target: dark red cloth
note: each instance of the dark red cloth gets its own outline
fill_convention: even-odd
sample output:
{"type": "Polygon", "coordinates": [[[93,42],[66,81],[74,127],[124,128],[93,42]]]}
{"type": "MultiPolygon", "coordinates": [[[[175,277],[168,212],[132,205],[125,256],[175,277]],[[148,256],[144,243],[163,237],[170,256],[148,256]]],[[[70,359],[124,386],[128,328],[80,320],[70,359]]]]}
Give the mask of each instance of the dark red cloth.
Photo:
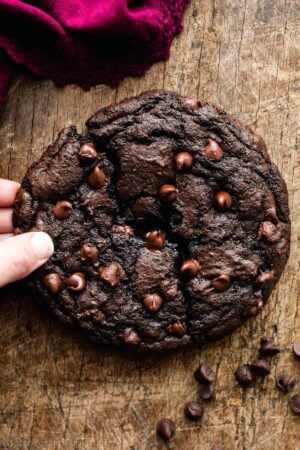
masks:
{"type": "Polygon", "coordinates": [[[172,39],[182,28],[182,17],[185,9],[190,0],[42,0],[31,1],[11,0],[0,0],[0,104],[6,93],[11,75],[9,64],[16,64],[25,67],[34,74],[52,78],[59,86],[74,82],[85,88],[101,83],[114,86],[128,75],[142,75],[154,62],[167,58],[172,39]]]}

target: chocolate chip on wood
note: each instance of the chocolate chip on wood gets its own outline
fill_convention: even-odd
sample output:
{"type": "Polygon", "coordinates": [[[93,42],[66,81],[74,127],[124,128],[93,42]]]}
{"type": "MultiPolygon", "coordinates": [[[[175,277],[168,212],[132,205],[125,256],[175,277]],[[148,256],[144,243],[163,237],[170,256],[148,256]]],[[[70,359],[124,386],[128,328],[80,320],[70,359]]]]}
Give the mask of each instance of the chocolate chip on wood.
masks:
{"type": "Polygon", "coordinates": [[[280,348],[271,338],[263,337],[260,342],[260,347],[259,351],[262,356],[267,356],[265,357],[272,356],[273,356],[279,353],[280,352],[280,348]]]}
{"type": "Polygon", "coordinates": [[[251,367],[252,371],[257,375],[261,377],[264,377],[270,374],[271,369],[269,361],[268,361],[265,359],[256,359],[256,360],[252,362],[251,367]]]}
{"type": "Polygon", "coordinates": [[[213,371],[209,365],[205,362],[201,364],[200,365],[197,370],[196,370],[194,375],[196,380],[201,383],[208,384],[213,383],[211,382],[215,381],[215,375],[213,371]]]}
{"type": "Polygon", "coordinates": [[[163,418],[157,425],[157,432],[160,437],[166,441],[169,441],[175,434],[176,430],[176,426],[174,422],[170,419],[168,418],[163,418]]]}
{"type": "Polygon", "coordinates": [[[294,375],[285,373],[281,373],[281,374],[277,376],[276,381],[276,385],[278,389],[285,393],[287,393],[291,391],[295,386],[297,382],[297,378],[294,375]]]}
{"type": "Polygon", "coordinates": [[[195,401],[191,401],[187,403],[186,404],[184,410],[185,414],[188,419],[193,420],[195,421],[200,419],[203,415],[204,410],[203,405],[199,402],[195,401]]]}
{"type": "Polygon", "coordinates": [[[236,369],[235,374],[236,381],[243,387],[248,387],[252,385],[255,378],[252,368],[249,364],[244,364],[242,365],[236,369]]]}

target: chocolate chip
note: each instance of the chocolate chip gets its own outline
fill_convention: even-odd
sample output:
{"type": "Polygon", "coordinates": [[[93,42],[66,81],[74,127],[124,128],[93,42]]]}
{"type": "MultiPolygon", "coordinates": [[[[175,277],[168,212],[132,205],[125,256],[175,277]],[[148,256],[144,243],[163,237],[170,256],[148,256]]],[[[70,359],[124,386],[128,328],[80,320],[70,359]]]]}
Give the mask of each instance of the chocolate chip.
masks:
{"type": "Polygon", "coordinates": [[[203,405],[199,402],[193,401],[191,401],[186,403],[184,410],[186,417],[191,420],[198,420],[203,416],[204,410],[203,405]]]}
{"type": "Polygon", "coordinates": [[[280,390],[285,393],[287,393],[291,391],[295,386],[297,381],[297,378],[293,375],[292,375],[284,373],[278,376],[276,380],[276,385],[278,388],[280,390]]]}
{"type": "Polygon", "coordinates": [[[180,270],[182,274],[189,278],[193,278],[194,277],[199,273],[200,269],[200,265],[196,259],[193,258],[185,260],[182,264],[180,270]]]}
{"type": "Polygon", "coordinates": [[[87,178],[87,183],[94,189],[99,189],[103,187],[105,185],[106,181],[106,176],[103,170],[98,166],[96,166],[90,173],[87,178]]]}
{"type": "Polygon", "coordinates": [[[209,138],[204,148],[204,152],[207,157],[212,160],[218,161],[222,159],[223,155],[223,151],[219,144],[215,141],[209,138]]]}
{"type": "Polygon", "coordinates": [[[213,280],[212,281],[212,286],[218,291],[223,292],[229,289],[231,285],[231,280],[229,276],[225,274],[223,274],[213,280]]]}
{"type": "Polygon", "coordinates": [[[66,283],[68,288],[73,291],[76,292],[78,292],[84,289],[86,285],[86,281],[84,273],[80,272],[77,272],[73,274],[68,278],[66,283]]]}
{"type": "Polygon", "coordinates": [[[250,316],[255,316],[261,312],[263,308],[264,304],[263,300],[261,299],[256,303],[258,304],[254,305],[250,308],[248,312],[250,316]]]}
{"type": "Polygon", "coordinates": [[[119,284],[123,276],[123,270],[119,263],[113,262],[107,266],[100,268],[99,273],[101,279],[109,284],[113,287],[119,284]]]}
{"type": "Polygon", "coordinates": [[[256,359],[251,365],[251,367],[254,373],[259,376],[264,377],[270,374],[271,369],[270,365],[268,361],[264,359],[256,359]]]}
{"type": "Polygon", "coordinates": [[[255,283],[258,287],[262,287],[271,282],[275,279],[275,273],[272,269],[272,271],[261,272],[257,277],[255,281],[255,283]]]}
{"type": "Polygon", "coordinates": [[[255,378],[251,366],[248,364],[244,364],[237,368],[235,372],[235,377],[237,382],[243,387],[249,387],[253,382],[255,378]]]}
{"type": "Polygon", "coordinates": [[[139,344],[141,341],[141,339],[135,330],[131,328],[126,328],[120,336],[122,340],[125,344],[134,345],[134,346],[139,344]]]}
{"type": "Polygon", "coordinates": [[[167,418],[163,418],[157,425],[157,432],[160,437],[166,441],[169,441],[175,434],[176,430],[176,426],[174,422],[170,419],[167,418]]]}
{"type": "Polygon", "coordinates": [[[146,309],[150,311],[151,312],[157,312],[160,308],[163,302],[163,301],[162,297],[158,294],[149,294],[144,298],[143,303],[146,309]]]}
{"type": "Polygon", "coordinates": [[[266,356],[273,356],[279,353],[280,352],[280,348],[279,347],[271,338],[263,337],[260,342],[260,349],[259,351],[261,355],[266,356]]]}
{"type": "Polygon", "coordinates": [[[159,190],[159,194],[160,200],[166,203],[171,203],[175,201],[176,201],[178,194],[178,190],[175,186],[168,184],[164,184],[159,190]]]}
{"type": "Polygon", "coordinates": [[[280,239],[280,234],[277,229],[275,225],[271,222],[270,221],[266,221],[261,223],[259,231],[259,235],[258,233],[260,239],[264,238],[266,240],[272,243],[277,243],[280,239]]]}
{"type": "Polygon", "coordinates": [[[185,172],[192,167],[193,163],[193,157],[190,153],[186,152],[181,152],[176,155],[175,160],[176,166],[179,172],[185,172]]]}
{"type": "Polygon", "coordinates": [[[300,414],[300,396],[299,394],[295,394],[297,395],[292,396],[290,400],[290,405],[292,412],[296,414],[300,414]]]}
{"type": "Polygon", "coordinates": [[[43,283],[47,289],[50,293],[55,294],[60,290],[62,282],[60,276],[56,273],[53,272],[46,275],[43,279],[43,283]]]}
{"type": "Polygon", "coordinates": [[[94,263],[97,261],[98,252],[96,248],[93,246],[87,243],[81,247],[80,254],[80,259],[85,262],[94,263]]]}
{"type": "Polygon", "coordinates": [[[215,388],[214,384],[206,384],[208,385],[203,385],[200,389],[199,394],[200,398],[204,401],[211,401],[215,400],[216,396],[215,388]]]}
{"type": "Polygon", "coordinates": [[[300,359],[300,341],[296,341],[293,345],[293,351],[296,358],[300,359]]]}
{"type": "Polygon", "coordinates": [[[232,199],[230,194],[228,192],[222,191],[220,191],[216,193],[214,197],[214,203],[215,207],[221,211],[223,211],[227,210],[231,207],[232,203],[232,199]]]}
{"type": "Polygon", "coordinates": [[[215,375],[213,371],[209,365],[205,362],[203,362],[195,372],[194,376],[197,381],[201,383],[208,384],[212,383],[215,379],[215,375]]]}
{"type": "Polygon", "coordinates": [[[165,234],[159,231],[151,231],[146,234],[146,238],[145,242],[146,246],[149,250],[159,250],[163,248],[165,244],[165,234]]]}
{"type": "Polygon", "coordinates": [[[56,218],[60,220],[63,220],[69,218],[71,214],[72,210],[72,205],[69,201],[63,200],[62,201],[58,201],[54,207],[53,208],[53,213],[56,218]]]}
{"type": "Polygon", "coordinates": [[[97,151],[95,147],[92,143],[85,143],[80,147],[79,154],[81,160],[85,162],[89,162],[95,160],[97,157],[98,156],[97,151]]]}
{"type": "Polygon", "coordinates": [[[167,331],[172,334],[177,335],[183,336],[182,335],[186,334],[186,325],[180,322],[174,322],[167,327],[167,331]]]}

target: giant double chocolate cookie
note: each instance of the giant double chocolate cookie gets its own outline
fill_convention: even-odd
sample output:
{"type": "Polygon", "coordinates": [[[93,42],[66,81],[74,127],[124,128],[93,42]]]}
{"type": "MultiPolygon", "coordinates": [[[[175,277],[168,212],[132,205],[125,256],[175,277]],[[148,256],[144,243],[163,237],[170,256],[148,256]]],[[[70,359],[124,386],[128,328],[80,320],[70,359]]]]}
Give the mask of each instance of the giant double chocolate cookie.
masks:
{"type": "Polygon", "coordinates": [[[211,104],[181,97],[174,93],[157,91],[148,93],[101,110],[87,121],[87,135],[79,135],[74,127],[63,130],[58,139],[27,172],[15,204],[14,223],[17,231],[42,230],[50,234],[55,244],[55,253],[51,259],[28,279],[34,295],[49,307],[59,318],[76,327],[98,342],[143,351],[165,351],[193,342],[202,343],[223,336],[260,311],[281,274],[289,252],[290,227],[286,186],[277,169],[270,160],[262,139],[229,115],[211,104]]]}

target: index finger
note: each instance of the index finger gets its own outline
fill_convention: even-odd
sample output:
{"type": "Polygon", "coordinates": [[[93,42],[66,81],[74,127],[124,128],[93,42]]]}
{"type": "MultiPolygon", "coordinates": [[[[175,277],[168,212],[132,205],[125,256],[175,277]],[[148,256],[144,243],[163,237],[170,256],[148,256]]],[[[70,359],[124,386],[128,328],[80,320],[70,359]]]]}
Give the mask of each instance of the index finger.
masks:
{"type": "Polygon", "coordinates": [[[20,184],[14,181],[3,179],[0,178],[0,207],[11,207],[14,203],[17,192],[20,186],[20,184]]]}

